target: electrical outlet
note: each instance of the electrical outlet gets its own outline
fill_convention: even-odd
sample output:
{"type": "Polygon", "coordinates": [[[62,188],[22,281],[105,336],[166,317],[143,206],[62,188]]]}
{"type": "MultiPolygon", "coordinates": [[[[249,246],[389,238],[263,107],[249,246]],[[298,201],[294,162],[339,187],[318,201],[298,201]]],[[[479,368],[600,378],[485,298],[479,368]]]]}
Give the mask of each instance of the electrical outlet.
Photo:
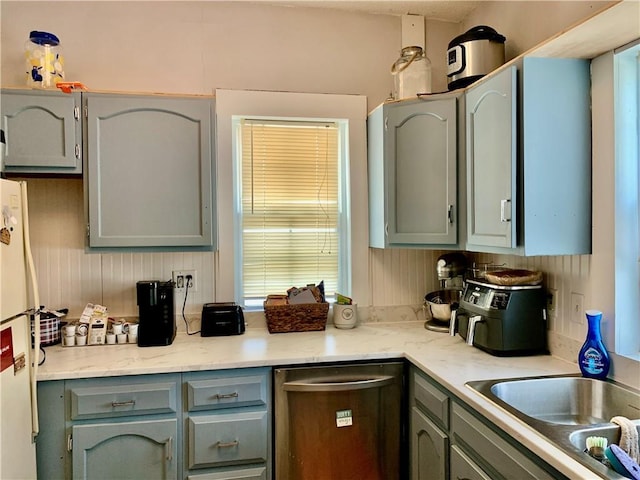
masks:
{"type": "Polygon", "coordinates": [[[187,282],[188,284],[188,291],[193,292],[197,291],[197,270],[181,270],[179,271],[172,271],[172,278],[175,285],[175,289],[182,292],[187,290],[187,282]]]}
{"type": "Polygon", "coordinates": [[[572,322],[579,324],[584,324],[584,308],[583,304],[584,300],[584,296],[579,293],[571,292],[571,318],[572,322]]]}

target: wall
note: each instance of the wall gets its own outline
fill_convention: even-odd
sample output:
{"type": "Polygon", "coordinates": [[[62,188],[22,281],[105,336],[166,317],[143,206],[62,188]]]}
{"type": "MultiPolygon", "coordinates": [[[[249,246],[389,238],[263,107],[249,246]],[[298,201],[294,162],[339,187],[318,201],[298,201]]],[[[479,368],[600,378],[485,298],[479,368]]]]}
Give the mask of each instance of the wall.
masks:
{"type": "Polygon", "coordinates": [[[67,79],[81,81],[93,90],[105,90],[211,94],[216,88],[365,94],[374,105],[382,102],[391,88],[390,66],[397,56],[400,39],[400,20],[390,16],[354,14],[314,9],[275,7],[239,2],[20,2],[2,1],[2,85],[23,85],[23,49],[30,30],[37,29],[54,32],[61,40],[66,61],[65,70],[67,79]]]}
{"type": "MultiPolygon", "coordinates": [[[[24,85],[23,48],[31,29],[55,32],[59,36],[66,59],[65,71],[67,80],[83,81],[91,90],[142,91],[199,94],[210,94],[217,88],[271,90],[365,95],[371,109],[388,97],[392,87],[390,67],[400,53],[401,17],[355,13],[333,10],[277,7],[239,2],[0,2],[2,28],[1,77],[3,87],[24,85]]],[[[217,253],[88,254],[84,248],[84,223],[82,181],[78,179],[29,179],[29,184],[34,251],[43,303],[53,308],[70,307],[70,315],[78,316],[87,302],[104,303],[113,315],[136,315],[135,282],[142,279],[169,279],[173,269],[197,269],[199,291],[190,293],[185,311],[197,314],[204,302],[229,299],[215,299],[215,277],[224,279],[217,253]]],[[[372,252],[371,279],[367,282],[377,305],[419,303],[425,292],[433,290],[434,252],[372,252]]],[[[435,69],[444,72],[446,42],[457,34],[458,24],[428,21],[427,40],[435,69]]],[[[439,89],[447,88],[443,72],[433,86],[439,89]]],[[[176,310],[182,309],[182,298],[176,298],[176,310]]]]}
{"type": "MultiPolygon", "coordinates": [[[[370,109],[385,99],[391,89],[390,64],[397,58],[400,41],[400,17],[328,10],[280,7],[229,2],[1,2],[0,9],[2,26],[1,79],[3,86],[23,84],[22,49],[30,29],[52,31],[60,36],[67,60],[66,79],[82,81],[93,89],[187,93],[209,93],[218,88],[366,94],[370,109]]],[[[104,303],[115,316],[136,314],[134,283],[143,278],[169,279],[172,269],[197,269],[200,288],[187,303],[187,311],[198,312],[203,302],[213,300],[216,253],[88,254],[84,252],[84,225],[82,183],[79,179],[29,180],[34,246],[44,304],[51,307],[71,307],[71,313],[77,316],[86,302],[104,303]]],[[[476,24],[490,24],[507,37],[508,59],[599,9],[598,2],[486,2],[460,25],[427,21],[427,52],[434,65],[434,90],[447,88],[443,77],[446,43],[457,34],[476,24]]],[[[371,249],[369,259],[369,287],[373,305],[420,304],[425,293],[435,289],[435,260],[441,252],[371,249]]],[[[590,256],[519,258],[520,257],[478,258],[544,270],[548,286],[558,290],[558,312],[551,329],[572,340],[584,338],[585,326],[571,322],[568,308],[572,291],[585,294],[585,308],[591,306],[589,292],[605,279],[591,279],[590,256]]]]}
{"type": "Polygon", "coordinates": [[[481,7],[476,9],[467,16],[461,24],[464,31],[476,25],[489,25],[506,37],[505,50],[505,56],[508,61],[558,33],[566,30],[575,24],[593,15],[607,6],[618,2],[612,1],[534,1],[483,1],[481,7]]]}

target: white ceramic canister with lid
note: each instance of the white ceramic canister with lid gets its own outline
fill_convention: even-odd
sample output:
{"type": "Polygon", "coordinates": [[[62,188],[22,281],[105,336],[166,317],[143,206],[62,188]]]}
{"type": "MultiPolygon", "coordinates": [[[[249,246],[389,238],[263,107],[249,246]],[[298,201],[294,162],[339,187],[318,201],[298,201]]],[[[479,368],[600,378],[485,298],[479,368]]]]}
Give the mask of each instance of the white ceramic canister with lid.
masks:
{"type": "Polygon", "coordinates": [[[421,47],[417,46],[409,46],[403,48],[401,52],[401,57],[392,65],[391,70],[394,80],[394,99],[397,100],[415,97],[419,94],[426,94],[431,93],[431,63],[421,47]]]}
{"type": "Polygon", "coordinates": [[[30,87],[47,89],[50,88],[56,88],[56,84],[64,80],[64,60],[61,50],[60,41],[57,36],[49,32],[31,31],[29,39],[25,45],[26,84],[30,87]]]}

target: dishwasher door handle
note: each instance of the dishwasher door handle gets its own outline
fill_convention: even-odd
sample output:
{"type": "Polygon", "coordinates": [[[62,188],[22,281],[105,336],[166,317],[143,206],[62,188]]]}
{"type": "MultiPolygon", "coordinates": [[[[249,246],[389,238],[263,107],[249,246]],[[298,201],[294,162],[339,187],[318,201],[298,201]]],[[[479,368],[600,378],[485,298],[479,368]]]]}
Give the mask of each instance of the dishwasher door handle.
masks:
{"type": "Polygon", "coordinates": [[[283,383],[283,389],[287,391],[310,392],[330,392],[349,391],[376,388],[380,388],[394,383],[394,377],[386,375],[384,376],[369,377],[361,379],[355,379],[351,378],[347,380],[343,381],[338,378],[330,378],[314,380],[306,380],[292,381],[283,383]]]}

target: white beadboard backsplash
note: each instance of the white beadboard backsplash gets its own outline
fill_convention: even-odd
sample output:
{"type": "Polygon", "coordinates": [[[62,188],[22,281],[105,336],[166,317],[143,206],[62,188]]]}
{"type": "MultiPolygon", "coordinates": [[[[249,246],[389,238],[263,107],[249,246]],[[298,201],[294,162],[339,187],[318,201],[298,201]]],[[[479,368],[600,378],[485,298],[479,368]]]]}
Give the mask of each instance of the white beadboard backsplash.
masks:
{"type": "MultiPolygon", "coordinates": [[[[32,244],[40,289],[41,304],[51,308],[70,308],[70,317],[78,317],[88,302],[105,305],[112,316],[137,316],[135,285],[138,280],[170,280],[173,270],[197,269],[198,290],[189,293],[184,312],[193,314],[200,313],[203,303],[214,301],[229,301],[233,299],[214,299],[214,278],[216,254],[212,252],[148,253],[88,253],[85,247],[85,228],[82,179],[77,178],[28,178],[28,185],[32,244]]],[[[369,249],[369,286],[373,307],[401,305],[420,305],[426,293],[439,289],[434,265],[443,251],[407,249],[369,249]]],[[[491,262],[508,266],[541,270],[544,274],[545,286],[557,290],[555,314],[550,317],[550,330],[576,340],[584,339],[586,328],[584,324],[571,321],[571,292],[583,294],[585,309],[590,307],[587,288],[590,271],[590,256],[525,257],[468,253],[469,262],[491,262]]],[[[176,314],[181,314],[184,295],[176,294],[175,301],[176,314]]]]}

